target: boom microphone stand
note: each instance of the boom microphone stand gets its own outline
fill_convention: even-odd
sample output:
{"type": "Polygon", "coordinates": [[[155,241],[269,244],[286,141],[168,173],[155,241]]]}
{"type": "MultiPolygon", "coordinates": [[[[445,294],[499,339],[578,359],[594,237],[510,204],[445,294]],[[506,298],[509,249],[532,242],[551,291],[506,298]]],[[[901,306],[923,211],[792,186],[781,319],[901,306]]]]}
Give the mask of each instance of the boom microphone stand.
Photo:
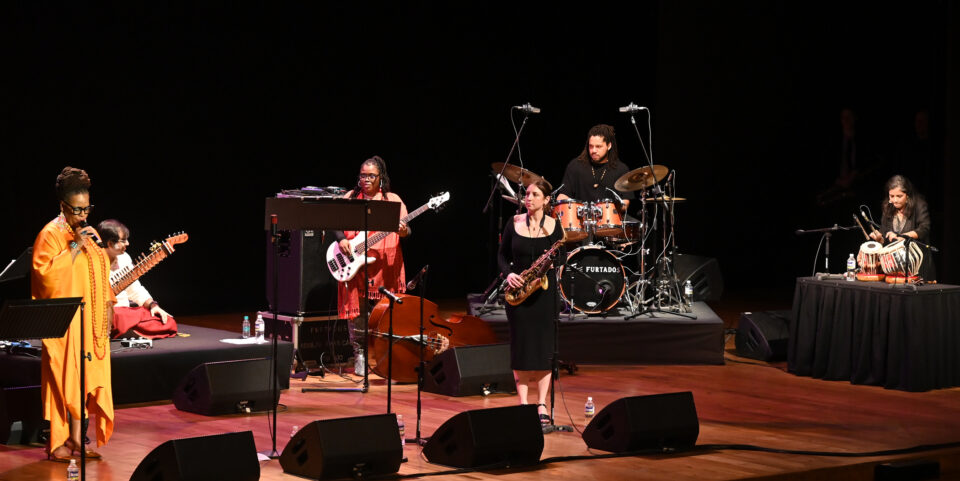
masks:
{"type": "MultiPolygon", "coordinates": [[[[550,397],[550,424],[542,426],[542,430],[544,434],[555,432],[573,432],[574,430],[572,426],[556,424],[555,411],[555,386],[556,380],[559,375],[559,342],[560,316],[558,312],[554,319],[554,350],[552,355],[551,364],[550,397]]],[[[559,293],[559,288],[555,289],[556,305],[560,304],[559,293]]],[[[573,308],[571,303],[571,312],[572,314],[573,308]]]]}

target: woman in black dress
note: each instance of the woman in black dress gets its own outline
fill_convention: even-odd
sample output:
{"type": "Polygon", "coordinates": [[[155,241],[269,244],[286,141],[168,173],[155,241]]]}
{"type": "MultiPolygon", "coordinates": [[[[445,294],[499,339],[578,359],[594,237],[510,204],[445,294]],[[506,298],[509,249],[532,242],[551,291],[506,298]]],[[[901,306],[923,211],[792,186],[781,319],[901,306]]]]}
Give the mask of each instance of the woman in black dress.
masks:
{"type": "MultiPolygon", "coordinates": [[[[552,268],[548,273],[548,290],[539,289],[517,306],[507,305],[506,311],[509,322],[511,349],[511,366],[513,370],[520,403],[527,404],[530,386],[536,384],[538,409],[542,422],[549,422],[546,405],[546,398],[550,384],[551,359],[554,351],[554,324],[560,310],[554,273],[552,268]]],[[[557,241],[563,237],[563,230],[555,220],[546,214],[551,186],[543,179],[527,185],[524,203],[528,212],[513,217],[509,225],[505,227],[499,250],[499,265],[510,287],[519,287],[524,283],[518,274],[527,268],[557,241]]]]}

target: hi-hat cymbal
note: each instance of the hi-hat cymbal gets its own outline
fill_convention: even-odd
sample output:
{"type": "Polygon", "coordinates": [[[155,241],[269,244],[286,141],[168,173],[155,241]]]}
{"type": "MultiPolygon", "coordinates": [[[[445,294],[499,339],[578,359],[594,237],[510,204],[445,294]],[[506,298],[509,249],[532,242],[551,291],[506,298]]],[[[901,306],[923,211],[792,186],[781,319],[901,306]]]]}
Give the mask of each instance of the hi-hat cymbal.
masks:
{"type": "Polygon", "coordinates": [[[649,197],[645,198],[645,201],[650,202],[654,201],[677,202],[682,202],[687,201],[687,198],[681,197],[661,196],[663,197],[649,197]]]}
{"type": "Polygon", "coordinates": [[[633,170],[623,175],[615,181],[615,189],[621,192],[629,192],[644,189],[653,186],[655,182],[654,177],[658,182],[665,178],[669,171],[668,167],[661,165],[654,165],[652,171],[650,167],[644,167],[633,170]]]}
{"type": "Polygon", "coordinates": [[[518,166],[508,164],[504,170],[504,162],[496,162],[491,164],[492,169],[495,174],[500,172],[503,168],[503,176],[512,182],[519,183],[526,186],[541,179],[542,177],[526,169],[522,169],[518,166]]]}

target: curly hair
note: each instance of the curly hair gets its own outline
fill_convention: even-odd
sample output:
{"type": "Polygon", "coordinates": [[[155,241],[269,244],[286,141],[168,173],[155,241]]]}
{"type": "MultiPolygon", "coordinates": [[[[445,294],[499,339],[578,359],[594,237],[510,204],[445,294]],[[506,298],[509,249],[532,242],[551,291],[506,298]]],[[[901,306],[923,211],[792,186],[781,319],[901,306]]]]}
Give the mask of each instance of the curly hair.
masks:
{"type": "MultiPolygon", "coordinates": [[[[372,165],[378,169],[380,181],[380,189],[385,196],[390,190],[391,185],[389,175],[388,175],[384,159],[376,155],[366,160],[361,164],[361,168],[365,165],[372,165]]],[[[362,193],[361,189],[356,188],[353,197],[359,197],[362,193]]]]}
{"type": "Polygon", "coordinates": [[[88,175],[84,170],[67,166],[61,172],[57,177],[56,184],[56,193],[60,201],[66,202],[70,196],[80,193],[88,193],[91,186],[91,181],[88,175]]]}
{"type": "Polygon", "coordinates": [[[897,208],[889,202],[889,192],[893,189],[898,188],[906,194],[906,201],[903,210],[904,216],[908,218],[913,214],[917,201],[920,196],[916,191],[914,186],[909,179],[901,175],[895,175],[886,181],[884,193],[888,195],[882,203],[883,218],[891,218],[896,215],[897,208]]]}
{"type": "Polygon", "coordinates": [[[590,163],[591,159],[589,149],[589,141],[591,137],[598,136],[603,138],[605,142],[611,145],[607,155],[611,167],[616,166],[619,162],[619,158],[618,149],[615,136],[615,131],[614,127],[606,124],[599,124],[592,127],[588,133],[584,148],[576,160],[586,163],[590,163]]]}

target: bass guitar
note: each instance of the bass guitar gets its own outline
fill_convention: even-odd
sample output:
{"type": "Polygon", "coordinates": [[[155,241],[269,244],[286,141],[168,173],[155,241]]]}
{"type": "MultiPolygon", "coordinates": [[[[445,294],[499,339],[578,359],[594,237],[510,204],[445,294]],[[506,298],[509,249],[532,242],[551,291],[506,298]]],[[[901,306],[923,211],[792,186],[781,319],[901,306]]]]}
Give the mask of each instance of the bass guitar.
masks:
{"type": "MultiPolygon", "coordinates": [[[[353,239],[349,240],[350,248],[346,251],[341,251],[339,243],[335,242],[330,245],[326,254],[326,263],[331,274],[338,282],[345,282],[355,277],[365,263],[372,263],[377,259],[366,256],[366,249],[376,244],[391,233],[384,231],[374,233],[367,238],[366,232],[360,231],[353,239]]],[[[450,198],[449,192],[445,192],[430,199],[427,203],[403,217],[400,221],[406,224],[419,215],[428,210],[436,210],[450,198]]]]}
{"type": "Polygon", "coordinates": [[[110,276],[111,288],[115,295],[118,294],[164,259],[174,252],[173,246],[188,241],[188,235],[182,232],[169,237],[161,243],[153,242],[150,247],[150,253],[141,255],[132,266],[119,271],[110,276]]]}

